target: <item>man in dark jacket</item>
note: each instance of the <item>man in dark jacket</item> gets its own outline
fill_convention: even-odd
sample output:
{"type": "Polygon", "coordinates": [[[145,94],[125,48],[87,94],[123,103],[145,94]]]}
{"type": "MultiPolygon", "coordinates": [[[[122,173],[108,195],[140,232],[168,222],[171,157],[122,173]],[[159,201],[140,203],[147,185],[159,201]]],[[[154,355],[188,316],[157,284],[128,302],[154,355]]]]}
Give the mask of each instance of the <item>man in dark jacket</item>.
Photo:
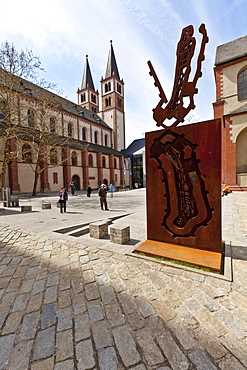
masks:
{"type": "Polygon", "coordinates": [[[59,198],[60,208],[60,212],[63,213],[63,211],[66,212],[66,203],[68,199],[68,195],[65,189],[65,187],[62,187],[60,192],[59,193],[59,198]]]}
{"type": "Polygon", "coordinates": [[[105,210],[108,210],[106,196],[107,198],[107,192],[106,188],[107,188],[105,184],[102,184],[100,188],[99,189],[98,193],[100,198],[100,202],[101,210],[104,210],[103,206],[104,204],[105,210]]]}

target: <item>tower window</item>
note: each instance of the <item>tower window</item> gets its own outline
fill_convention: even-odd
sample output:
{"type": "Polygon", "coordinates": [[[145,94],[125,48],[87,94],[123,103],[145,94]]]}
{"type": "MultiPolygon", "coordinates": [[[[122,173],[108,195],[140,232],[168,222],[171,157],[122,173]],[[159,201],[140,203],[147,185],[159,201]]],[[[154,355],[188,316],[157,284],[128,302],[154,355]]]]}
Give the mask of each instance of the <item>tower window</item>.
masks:
{"type": "Polygon", "coordinates": [[[106,160],[104,156],[102,158],[102,167],[105,168],[106,168],[106,160]]]}
{"type": "Polygon", "coordinates": [[[106,107],[109,106],[111,106],[111,97],[105,99],[105,103],[106,107]]]}
{"type": "Polygon", "coordinates": [[[118,82],[117,84],[117,92],[121,94],[121,89],[122,91],[121,86],[118,82]]]}
{"type": "Polygon", "coordinates": [[[122,101],[119,97],[118,99],[118,106],[121,107],[122,107],[122,101]]]}
{"type": "Polygon", "coordinates": [[[105,83],[105,93],[111,91],[111,82],[107,82],[109,83],[105,83]]]}
{"type": "Polygon", "coordinates": [[[105,138],[105,146],[108,146],[108,135],[105,135],[104,140],[105,138]]]}
{"type": "Polygon", "coordinates": [[[114,169],[117,169],[117,162],[115,157],[114,160],[114,169]]]}
{"type": "Polygon", "coordinates": [[[238,79],[238,100],[242,100],[247,99],[247,69],[244,70],[244,71],[239,74],[238,79]]]}
{"type": "Polygon", "coordinates": [[[91,95],[91,101],[96,104],[96,95],[92,94],[91,95]]]}
{"type": "Polygon", "coordinates": [[[82,95],[81,93],[81,103],[86,101],[86,97],[84,92],[82,95]]]}

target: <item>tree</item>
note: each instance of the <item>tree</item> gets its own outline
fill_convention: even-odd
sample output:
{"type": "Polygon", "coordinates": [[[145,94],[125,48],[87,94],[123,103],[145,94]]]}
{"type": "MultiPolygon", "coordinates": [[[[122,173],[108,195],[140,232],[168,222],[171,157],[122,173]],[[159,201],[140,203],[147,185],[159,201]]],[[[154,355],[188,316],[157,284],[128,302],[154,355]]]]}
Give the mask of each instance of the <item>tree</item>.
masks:
{"type": "Polygon", "coordinates": [[[1,134],[2,164],[0,176],[0,188],[5,187],[6,181],[6,172],[8,163],[16,157],[17,153],[10,150],[10,146],[11,140],[17,138],[17,129],[18,125],[21,125],[22,109],[20,102],[20,93],[22,88],[21,83],[23,78],[32,81],[37,81],[38,72],[42,70],[40,59],[31,52],[33,51],[17,51],[14,45],[7,42],[1,45],[0,54],[0,112],[1,134]]]}

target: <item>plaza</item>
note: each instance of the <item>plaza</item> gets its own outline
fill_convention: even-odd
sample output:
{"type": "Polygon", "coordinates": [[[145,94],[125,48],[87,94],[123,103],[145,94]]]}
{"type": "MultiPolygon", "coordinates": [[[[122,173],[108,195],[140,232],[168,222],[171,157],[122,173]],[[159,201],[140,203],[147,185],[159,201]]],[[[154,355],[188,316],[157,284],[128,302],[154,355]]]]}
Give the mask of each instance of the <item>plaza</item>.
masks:
{"type": "Polygon", "coordinates": [[[231,255],[228,259],[228,271],[221,275],[172,264],[133,254],[134,249],[146,239],[145,200],[145,189],[115,192],[113,198],[107,198],[109,211],[101,211],[96,190],[89,199],[83,191],[76,192],[76,196],[69,196],[67,213],[60,214],[57,204],[58,193],[43,194],[37,197],[21,194],[19,201],[21,207],[2,208],[0,216],[0,323],[0,369],[58,370],[89,369],[128,369],[143,370],[147,369],[172,370],[246,369],[247,365],[247,236],[246,228],[247,214],[247,192],[234,192],[222,198],[222,238],[230,248],[231,255]],[[101,239],[92,238],[88,231],[89,223],[105,221],[116,227],[130,226],[130,240],[123,244],[111,243],[109,234],[101,239]],[[32,212],[20,212],[23,205],[32,206],[32,212]],[[42,204],[51,203],[51,209],[42,209],[42,204]]]}

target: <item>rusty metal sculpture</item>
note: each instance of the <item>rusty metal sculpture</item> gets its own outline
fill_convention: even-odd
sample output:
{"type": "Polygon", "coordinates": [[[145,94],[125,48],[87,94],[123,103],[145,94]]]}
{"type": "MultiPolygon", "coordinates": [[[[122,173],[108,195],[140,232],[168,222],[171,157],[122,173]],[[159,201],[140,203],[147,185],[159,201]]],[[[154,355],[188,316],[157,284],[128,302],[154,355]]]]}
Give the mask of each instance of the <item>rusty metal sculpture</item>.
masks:
{"type": "Polygon", "coordinates": [[[147,241],[138,247],[137,251],[185,261],[213,268],[219,271],[221,267],[221,254],[222,250],[221,231],[221,203],[220,199],[221,177],[221,120],[213,120],[177,127],[191,110],[195,108],[194,95],[198,93],[196,86],[198,80],[202,75],[201,69],[206,45],[208,38],[205,25],[201,24],[199,31],[202,35],[202,40],[197,60],[197,66],[193,79],[189,81],[191,70],[191,62],[194,54],[196,41],[193,35],[194,31],[191,25],[184,28],[177,46],[177,57],[174,84],[170,101],[168,101],[150,60],[148,64],[150,69],[150,74],[154,79],[154,85],[158,87],[160,100],[153,112],[153,117],[156,122],[157,126],[163,126],[163,130],[154,131],[146,134],[146,154],[147,216],[147,241]],[[173,119],[173,123],[169,125],[163,124],[166,119],[173,119]],[[166,104],[165,108],[161,107],[166,104]]]}
{"type": "Polygon", "coordinates": [[[196,86],[198,80],[202,75],[201,68],[202,62],[205,58],[204,54],[205,46],[208,41],[207,32],[204,24],[201,24],[198,31],[203,35],[200,50],[197,61],[197,66],[193,81],[188,81],[191,70],[191,61],[193,57],[195,49],[196,41],[193,36],[194,30],[192,25],[185,27],[182,31],[180,40],[177,46],[177,59],[175,72],[174,85],[170,101],[168,101],[150,60],[148,63],[150,70],[150,75],[154,77],[155,82],[154,84],[158,87],[159,91],[160,100],[157,106],[153,110],[153,115],[154,119],[157,123],[157,126],[167,127],[162,123],[166,119],[170,119],[175,118],[175,122],[170,126],[177,126],[179,123],[184,121],[184,117],[188,114],[190,110],[195,108],[194,101],[194,95],[198,93],[196,86]],[[187,107],[184,107],[184,98],[189,96],[189,103],[187,107]],[[162,108],[162,105],[168,102],[165,108],[162,108]]]}

